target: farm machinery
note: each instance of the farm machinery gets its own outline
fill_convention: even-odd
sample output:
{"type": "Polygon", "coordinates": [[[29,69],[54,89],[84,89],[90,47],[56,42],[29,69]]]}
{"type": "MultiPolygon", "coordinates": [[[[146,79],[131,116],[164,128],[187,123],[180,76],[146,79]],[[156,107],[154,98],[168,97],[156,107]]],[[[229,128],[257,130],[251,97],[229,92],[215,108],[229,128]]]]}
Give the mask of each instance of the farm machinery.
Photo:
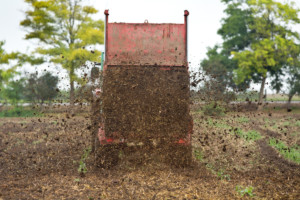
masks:
{"type": "Polygon", "coordinates": [[[188,165],[191,161],[192,154],[191,149],[191,137],[193,125],[192,119],[189,113],[189,77],[187,55],[187,20],[189,12],[184,10],[184,24],[173,24],[169,23],[159,24],[149,23],[146,21],[143,23],[108,23],[109,12],[105,9],[105,59],[103,69],[103,78],[101,100],[101,108],[102,116],[99,123],[99,130],[95,140],[96,145],[95,152],[97,164],[106,167],[116,165],[118,162],[120,150],[132,146],[142,146],[160,150],[167,162],[180,165],[188,165]]]}

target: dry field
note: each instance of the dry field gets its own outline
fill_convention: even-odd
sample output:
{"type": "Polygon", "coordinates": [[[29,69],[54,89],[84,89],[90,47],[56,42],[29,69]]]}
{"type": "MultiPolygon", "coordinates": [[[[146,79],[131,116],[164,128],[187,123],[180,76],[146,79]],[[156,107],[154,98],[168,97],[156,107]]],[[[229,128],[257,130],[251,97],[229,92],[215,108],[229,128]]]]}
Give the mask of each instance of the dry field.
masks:
{"type": "Polygon", "coordinates": [[[93,167],[93,156],[86,156],[86,160],[83,160],[85,150],[89,145],[89,118],[83,114],[78,114],[73,117],[64,113],[55,113],[45,117],[27,118],[0,118],[0,199],[253,199],[300,199],[300,167],[299,163],[300,129],[300,109],[295,109],[288,113],[285,109],[269,108],[261,112],[253,111],[231,111],[220,117],[208,117],[203,114],[201,105],[194,105],[191,110],[194,121],[193,145],[194,163],[190,167],[182,169],[155,161],[152,157],[140,149],[133,151],[120,153],[121,162],[113,169],[106,170],[93,167]],[[85,165],[87,170],[84,174],[78,172],[78,167],[85,165]],[[282,143],[286,145],[281,153],[275,146],[282,143]],[[271,146],[270,142],[275,145],[271,146]]]}

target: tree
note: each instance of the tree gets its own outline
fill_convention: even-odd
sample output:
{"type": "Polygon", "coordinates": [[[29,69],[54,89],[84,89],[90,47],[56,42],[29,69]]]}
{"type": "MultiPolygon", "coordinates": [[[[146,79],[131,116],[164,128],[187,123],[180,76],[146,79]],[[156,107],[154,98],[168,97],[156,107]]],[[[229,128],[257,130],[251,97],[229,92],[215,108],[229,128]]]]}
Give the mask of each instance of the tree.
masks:
{"type": "Polygon", "coordinates": [[[226,17],[222,19],[222,25],[220,29],[216,32],[221,36],[224,41],[222,46],[223,50],[226,55],[230,56],[232,51],[239,51],[243,50],[251,44],[253,38],[252,34],[256,32],[248,28],[254,23],[252,13],[250,8],[246,6],[247,4],[247,0],[223,0],[221,1],[227,5],[227,7],[223,12],[226,13],[226,17]]]}
{"type": "Polygon", "coordinates": [[[74,82],[76,81],[80,83],[80,79],[76,75],[74,71],[83,65],[88,61],[99,61],[100,53],[99,51],[88,51],[85,47],[90,45],[103,44],[104,32],[103,34],[104,24],[102,20],[94,20],[90,17],[98,12],[93,6],[83,6],[81,0],[24,0],[29,4],[30,8],[26,13],[26,19],[20,23],[28,32],[25,38],[29,40],[34,39],[38,40],[42,45],[37,46],[35,53],[45,56],[45,60],[50,57],[50,62],[59,64],[68,71],[70,86],[70,103],[74,105],[74,82]]]}
{"type": "Polygon", "coordinates": [[[27,81],[25,87],[25,97],[29,100],[33,102],[39,101],[42,105],[46,100],[50,102],[52,100],[56,97],[58,93],[57,90],[58,78],[57,76],[53,76],[50,72],[46,72],[46,73],[39,77],[38,78],[36,73],[30,74],[30,78],[27,81]]]}
{"type": "MultiPolygon", "coordinates": [[[[3,47],[5,43],[4,41],[0,41],[0,66],[4,64],[9,64],[9,61],[17,58],[18,54],[19,53],[7,53],[4,49],[4,47],[3,47]]],[[[4,70],[5,69],[1,67],[0,72],[0,89],[3,89],[4,83],[8,81],[14,74],[15,72],[15,68],[17,67],[13,66],[15,67],[9,67],[8,69],[4,70]]]]}
{"type": "Polygon", "coordinates": [[[252,23],[253,20],[249,9],[244,9],[245,0],[222,0],[222,2],[226,3],[227,7],[224,12],[228,15],[222,19],[222,27],[218,30],[218,34],[222,37],[224,41],[222,46],[216,45],[212,48],[208,48],[207,54],[207,59],[204,59],[201,63],[201,68],[209,78],[209,81],[205,84],[211,84],[217,91],[218,89],[217,95],[222,95],[218,98],[221,98],[225,90],[230,88],[234,90],[242,91],[249,87],[250,81],[249,79],[245,80],[243,84],[238,85],[233,81],[234,73],[233,75],[234,70],[238,68],[238,61],[231,59],[231,51],[239,51],[245,49],[251,42],[251,34],[248,30],[248,26],[252,23]]]}
{"type": "Polygon", "coordinates": [[[236,74],[235,80],[237,84],[241,83],[248,78],[259,78],[261,84],[258,103],[259,103],[259,109],[262,108],[263,93],[267,76],[268,75],[275,75],[282,71],[284,68],[290,65],[294,65],[295,59],[297,58],[299,51],[299,46],[296,41],[300,40],[299,33],[292,31],[289,27],[290,24],[299,24],[300,22],[298,17],[299,9],[293,8],[293,4],[284,4],[271,0],[247,0],[247,5],[251,10],[253,18],[253,23],[249,27],[251,33],[253,31],[251,43],[248,47],[241,51],[233,51],[234,59],[238,60],[238,69],[234,71],[236,74]]]}
{"type": "Polygon", "coordinates": [[[23,92],[24,90],[24,79],[20,78],[22,79],[10,81],[6,84],[6,87],[2,90],[2,98],[3,98],[7,101],[13,105],[16,105],[20,100],[24,98],[23,92]]]}
{"type": "Polygon", "coordinates": [[[8,100],[13,101],[11,102],[15,103],[20,100],[23,93],[22,88],[23,90],[23,78],[18,81],[12,79],[17,76],[19,73],[17,72],[17,68],[21,66],[25,63],[28,63],[32,65],[40,64],[44,61],[40,58],[37,58],[33,56],[28,55],[17,52],[14,52],[8,53],[4,50],[4,46],[5,42],[4,41],[0,41],[0,66],[6,65],[6,66],[2,68],[1,66],[0,71],[0,98],[2,98],[7,101],[8,100]],[[11,61],[15,61],[12,64],[11,61]]]}
{"type": "Polygon", "coordinates": [[[226,52],[225,48],[222,48],[216,45],[214,48],[208,48],[207,54],[206,54],[208,58],[201,61],[201,68],[209,78],[209,82],[220,92],[218,93],[224,93],[226,90],[230,88],[234,90],[243,90],[249,87],[250,80],[245,80],[243,84],[238,84],[240,85],[235,84],[234,79],[233,81],[234,73],[233,75],[234,69],[238,68],[237,67],[237,62],[229,57],[229,56],[226,52]]]}
{"type": "MultiPolygon", "coordinates": [[[[7,85],[8,81],[16,74],[15,68],[16,70],[16,66],[7,66],[7,69],[1,67],[0,70],[0,99],[8,100],[7,99],[9,96],[13,97],[11,89],[12,87],[17,86],[17,83],[15,82],[10,84],[7,91],[7,85]]],[[[18,55],[18,53],[7,53],[4,49],[4,47],[5,41],[0,41],[0,66],[3,65],[8,65],[10,62],[10,60],[16,59],[18,55]]]]}
{"type": "MultiPolygon", "coordinates": [[[[290,68],[290,77],[288,77],[288,81],[287,81],[289,89],[288,96],[288,100],[287,109],[290,110],[291,104],[292,99],[294,95],[300,95],[300,67],[292,67],[294,68],[290,68]]],[[[298,64],[297,62],[298,66],[300,66],[299,63],[298,64]]]]}

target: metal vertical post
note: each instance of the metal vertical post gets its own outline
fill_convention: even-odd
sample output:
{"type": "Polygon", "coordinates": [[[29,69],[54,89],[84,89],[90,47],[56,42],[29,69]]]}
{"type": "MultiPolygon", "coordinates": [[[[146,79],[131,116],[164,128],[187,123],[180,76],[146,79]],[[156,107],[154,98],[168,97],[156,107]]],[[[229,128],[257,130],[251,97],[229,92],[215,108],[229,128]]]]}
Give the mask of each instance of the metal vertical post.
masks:
{"type": "Polygon", "coordinates": [[[105,10],[104,15],[105,13],[105,39],[104,37],[105,41],[104,39],[105,45],[105,52],[104,50],[105,56],[105,60],[107,60],[107,53],[108,39],[108,29],[107,31],[108,27],[108,20],[109,10],[105,10]]]}
{"type": "Polygon", "coordinates": [[[187,64],[188,67],[188,21],[189,11],[187,10],[184,11],[184,15],[185,31],[185,53],[186,53],[185,57],[187,64]]]}

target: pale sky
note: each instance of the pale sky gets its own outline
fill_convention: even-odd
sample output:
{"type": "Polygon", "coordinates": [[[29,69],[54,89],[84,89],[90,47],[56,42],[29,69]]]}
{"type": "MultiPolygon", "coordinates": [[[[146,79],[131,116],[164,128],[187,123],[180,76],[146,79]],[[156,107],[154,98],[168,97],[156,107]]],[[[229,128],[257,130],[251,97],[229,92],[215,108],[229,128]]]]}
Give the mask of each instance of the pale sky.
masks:
{"type": "MultiPolygon", "coordinates": [[[[190,66],[193,69],[197,69],[201,60],[205,58],[207,47],[211,47],[218,43],[222,43],[221,37],[216,34],[221,25],[221,19],[225,16],[223,12],[225,5],[219,0],[81,0],[87,4],[92,5],[99,11],[96,18],[104,19],[104,10],[108,8],[110,13],[109,18],[109,22],[121,22],[142,23],[147,19],[151,23],[184,23],[184,18],[183,14],[186,9],[190,12],[189,18],[188,37],[188,47],[190,66]]],[[[22,0],[0,0],[0,40],[5,40],[6,42],[5,49],[9,52],[14,51],[29,52],[29,47],[33,47],[34,43],[23,39],[26,33],[19,25],[20,21],[25,17],[24,12],[26,9],[27,4],[22,0]]],[[[300,6],[300,0],[295,0],[295,1],[299,9],[300,6]]]]}
{"type": "MultiPolygon", "coordinates": [[[[185,9],[189,10],[190,14],[189,19],[189,42],[188,46],[189,56],[189,61],[196,65],[204,58],[207,47],[222,42],[221,37],[216,34],[217,31],[220,26],[220,21],[223,16],[223,11],[225,7],[219,0],[83,0],[88,4],[93,5],[99,12],[96,17],[104,20],[104,10],[108,8],[110,12],[109,19],[110,22],[121,22],[142,23],[146,19],[151,23],[184,23],[184,18],[183,14],[185,9]]],[[[20,21],[24,18],[24,12],[26,9],[27,4],[22,0],[0,0],[0,25],[1,29],[0,34],[0,40],[6,40],[5,48],[8,52],[15,51],[28,52],[28,47],[33,45],[35,43],[23,39],[26,33],[19,25],[20,21]]]]}

